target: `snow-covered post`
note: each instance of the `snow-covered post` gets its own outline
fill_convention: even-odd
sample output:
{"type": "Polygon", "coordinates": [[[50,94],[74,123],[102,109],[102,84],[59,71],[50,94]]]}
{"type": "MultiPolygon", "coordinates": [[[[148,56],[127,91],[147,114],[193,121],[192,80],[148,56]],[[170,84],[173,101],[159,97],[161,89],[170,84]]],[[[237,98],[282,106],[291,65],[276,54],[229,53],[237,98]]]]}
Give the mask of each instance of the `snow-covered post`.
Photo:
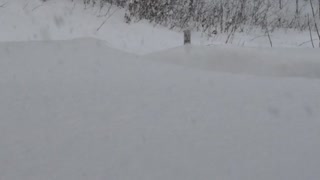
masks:
{"type": "Polygon", "coordinates": [[[188,30],[184,30],[184,45],[191,44],[191,33],[190,29],[186,29],[188,30]]]}

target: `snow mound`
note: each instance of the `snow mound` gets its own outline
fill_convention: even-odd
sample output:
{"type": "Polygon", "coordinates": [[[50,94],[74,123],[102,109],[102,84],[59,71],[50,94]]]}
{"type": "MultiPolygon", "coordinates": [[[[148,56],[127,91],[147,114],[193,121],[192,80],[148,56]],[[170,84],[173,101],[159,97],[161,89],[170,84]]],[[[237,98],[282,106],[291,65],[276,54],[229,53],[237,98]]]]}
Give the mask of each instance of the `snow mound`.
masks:
{"type": "MultiPolygon", "coordinates": [[[[266,77],[234,75],[181,67],[144,59],[131,54],[122,53],[106,46],[100,41],[87,39],[69,41],[18,43],[0,43],[0,179],[11,180],[19,179],[30,180],[82,180],[86,179],[131,180],[161,180],[165,179],[188,180],[224,179],[229,180],[283,180],[320,179],[319,171],[320,165],[320,120],[320,83],[319,79],[289,78],[270,78],[266,77]]],[[[233,60],[237,58],[237,53],[225,55],[233,60]]],[[[152,58],[165,59],[167,54],[161,54],[152,58]]],[[[186,57],[185,53],[177,53],[177,57],[186,57]]],[[[191,52],[199,50],[195,47],[188,47],[191,52]]]]}
{"type": "Polygon", "coordinates": [[[267,48],[239,48],[227,46],[187,46],[150,54],[145,56],[146,59],[151,59],[158,61],[185,66],[187,67],[213,71],[239,74],[246,74],[258,76],[285,77],[320,78],[320,52],[316,49],[279,48],[275,49],[267,48]]]}

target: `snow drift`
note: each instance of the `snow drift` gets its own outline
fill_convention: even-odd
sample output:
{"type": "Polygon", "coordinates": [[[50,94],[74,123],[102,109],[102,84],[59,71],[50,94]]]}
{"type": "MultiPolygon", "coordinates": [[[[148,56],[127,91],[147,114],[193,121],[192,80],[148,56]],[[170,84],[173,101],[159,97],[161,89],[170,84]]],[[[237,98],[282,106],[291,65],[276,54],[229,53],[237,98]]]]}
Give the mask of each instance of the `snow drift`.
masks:
{"type": "MultiPolygon", "coordinates": [[[[167,57],[166,53],[158,54],[147,60],[143,57],[124,53],[108,47],[100,41],[88,39],[70,41],[15,43],[0,43],[0,179],[11,180],[19,179],[30,180],[76,180],[89,179],[154,180],[173,179],[177,180],[212,179],[239,180],[255,179],[260,180],[284,180],[319,179],[320,157],[320,120],[320,80],[316,78],[286,77],[263,77],[252,75],[228,74],[236,68],[223,66],[225,72],[210,71],[156,62],[155,59],[163,59],[167,57]]],[[[224,55],[226,62],[235,61],[249,61],[255,58],[239,59],[237,54],[224,55]]],[[[189,56],[184,52],[174,50],[167,54],[174,54],[177,58],[189,56]]],[[[211,49],[215,52],[223,54],[223,49],[211,49]]],[[[259,54],[259,50],[251,49],[250,53],[259,54]]],[[[191,52],[200,50],[198,48],[190,47],[191,52]]],[[[288,57],[282,54],[281,59],[287,61],[288,57]]],[[[214,60],[210,53],[201,57],[208,56],[214,60]]],[[[244,67],[239,68],[244,71],[244,67]]]]}
{"type": "Polygon", "coordinates": [[[315,78],[320,79],[320,52],[316,49],[278,48],[244,48],[225,46],[190,46],[180,47],[168,50],[162,52],[152,53],[145,56],[146,59],[152,59],[156,61],[179,65],[187,67],[213,71],[260,76],[277,77],[292,77],[315,78]]]}

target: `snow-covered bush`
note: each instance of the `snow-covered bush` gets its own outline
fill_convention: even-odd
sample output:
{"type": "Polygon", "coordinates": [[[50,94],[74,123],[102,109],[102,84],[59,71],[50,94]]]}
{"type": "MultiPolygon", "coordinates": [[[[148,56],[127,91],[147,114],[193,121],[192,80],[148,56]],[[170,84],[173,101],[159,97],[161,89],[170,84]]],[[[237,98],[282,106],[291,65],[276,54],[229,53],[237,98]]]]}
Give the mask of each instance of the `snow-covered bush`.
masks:
{"type": "Polygon", "coordinates": [[[277,28],[292,28],[300,30],[304,30],[308,29],[308,25],[307,16],[311,17],[313,21],[319,22],[320,18],[320,0],[311,0],[315,6],[316,16],[312,16],[310,4],[310,0],[84,0],[84,4],[100,4],[101,8],[106,3],[126,8],[127,10],[125,17],[126,22],[138,21],[144,19],[148,20],[152,23],[164,25],[170,28],[189,29],[194,29],[205,32],[209,34],[222,33],[237,31],[250,31],[253,27],[271,31],[277,28]]]}

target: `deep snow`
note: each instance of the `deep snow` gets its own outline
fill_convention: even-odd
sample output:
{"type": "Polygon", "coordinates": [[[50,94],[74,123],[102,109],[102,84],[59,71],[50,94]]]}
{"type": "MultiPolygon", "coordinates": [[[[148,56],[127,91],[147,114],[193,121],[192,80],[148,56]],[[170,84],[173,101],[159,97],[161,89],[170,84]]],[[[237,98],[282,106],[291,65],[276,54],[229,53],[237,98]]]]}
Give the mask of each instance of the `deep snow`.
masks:
{"type": "Polygon", "coordinates": [[[293,77],[316,78],[320,78],[320,51],[313,49],[287,48],[244,48],[224,46],[203,46],[187,45],[189,46],[179,47],[159,52],[149,54],[144,56],[146,60],[151,59],[156,61],[179,65],[187,67],[205,70],[241,74],[246,74],[258,76],[277,77],[293,77]]]}
{"type": "MultiPolygon", "coordinates": [[[[0,41],[4,42],[19,41],[61,40],[88,37],[92,37],[103,40],[110,46],[121,50],[137,54],[146,54],[167,49],[181,46],[183,42],[183,34],[178,30],[168,30],[167,28],[159,26],[154,26],[145,21],[141,21],[136,23],[126,24],[123,19],[125,11],[116,7],[112,7],[109,14],[104,16],[108,10],[107,6],[100,11],[98,6],[93,7],[89,6],[85,8],[82,1],[60,0],[51,0],[44,3],[40,0],[9,0],[11,1],[0,0],[0,5],[5,4],[0,9],[0,41]],[[106,22],[97,32],[97,30],[105,20],[106,22]]],[[[273,43],[273,47],[311,47],[309,32],[297,32],[290,30],[279,30],[272,33],[271,36],[273,43]]],[[[260,30],[253,30],[249,33],[238,33],[229,44],[233,46],[258,47],[270,47],[269,41],[265,33],[260,30]]],[[[219,34],[210,38],[204,34],[193,32],[192,39],[192,43],[196,45],[218,45],[225,44],[228,34],[219,34]]],[[[314,33],[315,44],[319,44],[316,38],[316,33],[314,33]]]]}
{"type": "MultiPolygon", "coordinates": [[[[0,179],[9,180],[51,180],[55,179],[64,180],[100,179],[117,180],[161,180],[165,179],[186,180],[203,180],[210,179],[243,180],[251,179],[262,180],[299,180],[303,179],[316,180],[320,178],[320,140],[320,82],[319,77],[296,76],[286,77],[267,76],[261,77],[253,73],[240,74],[219,73],[215,70],[205,71],[199,69],[159,62],[155,60],[166,57],[166,52],[147,58],[121,52],[108,47],[102,41],[91,39],[49,42],[0,43],[0,179]]],[[[174,55],[178,58],[188,56],[187,52],[172,49],[168,54],[174,55]]],[[[225,56],[238,61],[248,61],[235,53],[225,56]]],[[[242,52],[244,58],[253,52],[261,56],[260,49],[251,49],[250,53],[242,52]]],[[[189,47],[191,52],[201,51],[195,47],[189,47]]],[[[300,49],[308,55],[316,52],[300,49]]],[[[282,54],[278,60],[285,60],[286,56],[282,54]]],[[[208,47],[217,52],[216,47],[208,47]]],[[[207,57],[216,61],[214,57],[207,57]]]]}
{"type": "MultiPolygon", "coordinates": [[[[268,39],[264,37],[256,38],[262,34],[258,31],[249,35],[241,34],[236,36],[232,45],[214,46],[225,42],[226,34],[208,38],[194,32],[192,46],[180,47],[183,41],[181,32],[168,30],[162,27],[154,27],[144,21],[128,25],[123,22],[124,10],[115,8],[110,9],[113,14],[99,31],[96,30],[108,16],[101,16],[107,10],[89,7],[85,9],[81,1],[50,0],[43,4],[38,0],[0,0],[0,29],[0,180],[74,180],[97,179],[120,180],[203,180],[212,179],[235,180],[285,180],[320,180],[320,110],[320,52],[316,49],[296,48],[292,49],[282,48],[272,49],[255,47],[269,47],[268,39]],[[248,46],[256,48],[240,48],[236,46],[248,46]]],[[[309,39],[309,33],[285,32],[272,33],[274,47],[310,47],[310,43],[298,46],[309,39]]]]}

